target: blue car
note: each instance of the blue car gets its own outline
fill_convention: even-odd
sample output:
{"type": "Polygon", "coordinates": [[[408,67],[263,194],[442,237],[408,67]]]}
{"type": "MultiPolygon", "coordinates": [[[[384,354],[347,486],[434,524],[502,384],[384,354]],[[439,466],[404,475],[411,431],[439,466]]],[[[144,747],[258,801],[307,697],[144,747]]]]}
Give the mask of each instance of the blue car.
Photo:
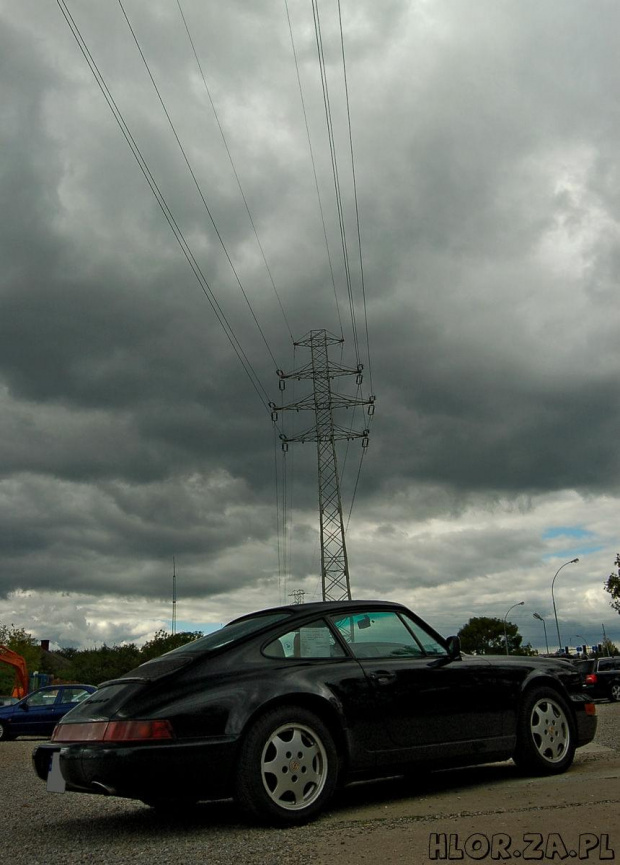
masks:
{"type": "Polygon", "coordinates": [[[10,740],[22,735],[50,737],[58,721],[70,710],[97,690],[94,686],[80,684],[51,685],[37,690],[12,705],[0,707],[0,741],[10,740]]]}

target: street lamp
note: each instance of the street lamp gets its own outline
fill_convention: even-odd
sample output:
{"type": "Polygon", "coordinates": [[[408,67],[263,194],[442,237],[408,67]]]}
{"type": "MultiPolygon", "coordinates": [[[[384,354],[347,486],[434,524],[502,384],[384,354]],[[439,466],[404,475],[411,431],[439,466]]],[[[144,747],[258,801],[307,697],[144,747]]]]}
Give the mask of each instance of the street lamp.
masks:
{"type": "Polygon", "coordinates": [[[567,562],[560,566],[560,567],[555,574],[551,586],[552,600],[558,640],[558,646],[561,653],[562,647],[562,643],[561,639],[556,607],[554,595],[554,584],[557,577],[562,568],[570,564],[579,562],[580,559],[576,558],[567,562]]]}
{"type": "Polygon", "coordinates": [[[545,638],[547,656],[550,654],[549,650],[549,646],[547,637],[546,624],[544,619],[541,615],[537,613],[533,613],[533,617],[539,620],[543,623],[545,638]]]}
{"type": "Polygon", "coordinates": [[[507,634],[506,623],[507,625],[507,617],[511,610],[516,607],[524,605],[524,601],[515,604],[510,607],[506,613],[504,620],[504,629],[505,645],[506,655],[509,654],[507,634]]]}

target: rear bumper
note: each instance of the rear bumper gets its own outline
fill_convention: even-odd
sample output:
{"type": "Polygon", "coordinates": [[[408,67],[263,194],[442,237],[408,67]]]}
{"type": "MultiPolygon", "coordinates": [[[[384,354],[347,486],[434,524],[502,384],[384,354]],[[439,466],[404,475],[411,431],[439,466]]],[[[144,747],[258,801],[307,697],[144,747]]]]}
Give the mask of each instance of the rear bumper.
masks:
{"type": "Polygon", "coordinates": [[[223,737],[209,741],[145,744],[137,746],[117,746],[90,744],[75,744],[65,745],[50,743],[38,746],[33,753],[33,762],[36,773],[42,780],[47,780],[53,754],[60,751],[60,767],[68,791],[112,795],[133,799],[220,798],[231,795],[233,779],[231,769],[235,762],[238,741],[223,737]]]}
{"type": "Polygon", "coordinates": [[[576,732],[577,740],[577,748],[590,743],[594,739],[597,728],[597,719],[594,706],[587,697],[582,697],[579,701],[573,701],[573,705],[575,709],[575,716],[577,728],[576,732]]]}

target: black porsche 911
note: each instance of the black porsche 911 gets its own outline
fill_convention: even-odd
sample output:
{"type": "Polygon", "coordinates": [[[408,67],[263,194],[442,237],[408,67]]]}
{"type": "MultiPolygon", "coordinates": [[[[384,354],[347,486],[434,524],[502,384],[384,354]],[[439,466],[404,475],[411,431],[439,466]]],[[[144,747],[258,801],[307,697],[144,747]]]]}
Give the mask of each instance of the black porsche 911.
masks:
{"type": "Polygon", "coordinates": [[[566,661],[548,658],[462,655],[457,637],[444,638],[404,606],[388,602],[344,601],[285,606],[245,616],[206,636],[144,664],[120,678],[106,683],[59,722],[51,742],[38,746],[33,755],[35,769],[51,790],[126,796],[163,809],[183,809],[196,801],[233,796],[250,814],[284,825],[305,822],[323,809],[337,786],[358,779],[407,773],[415,767],[440,768],[511,759],[533,774],[563,772],[571,765],[576,748],[593,740],[596,728],[595,707],[583,693],[578,672],[566,661]]]}

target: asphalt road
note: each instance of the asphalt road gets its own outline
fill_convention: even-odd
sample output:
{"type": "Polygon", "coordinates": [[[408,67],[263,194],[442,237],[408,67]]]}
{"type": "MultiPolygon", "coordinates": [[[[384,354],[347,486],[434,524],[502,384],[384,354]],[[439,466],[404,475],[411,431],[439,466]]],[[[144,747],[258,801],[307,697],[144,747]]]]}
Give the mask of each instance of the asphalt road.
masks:
{"type": "Polygon", "coordinates": [[[203,804],[187,816],[165,819],[140,803],[105,797],[48,793],[31,769],[30,755],[37,740],[27,739],[0,743],[0,846],[3,861],[16,865],[149,863],[264,865],[335,862],[344,865],[364,863],[422,863],[457,857],[462,861],[534,859],[539,862],[557,862],[568,857],[601,862],[610,850],[620,857],[620,703],[598,705],[599,727],[595,743],[580,750],[572,770],[556,778],[531,779],[520,777],[511,763],[435,773],[416,781],[399,779],[352,786],[339,794],[327,814],[311,825],[285,831],[246,824],[231,801],[203,804]],[[544,856],[523,847],[523,834],[541,838],[544,856]]]}

